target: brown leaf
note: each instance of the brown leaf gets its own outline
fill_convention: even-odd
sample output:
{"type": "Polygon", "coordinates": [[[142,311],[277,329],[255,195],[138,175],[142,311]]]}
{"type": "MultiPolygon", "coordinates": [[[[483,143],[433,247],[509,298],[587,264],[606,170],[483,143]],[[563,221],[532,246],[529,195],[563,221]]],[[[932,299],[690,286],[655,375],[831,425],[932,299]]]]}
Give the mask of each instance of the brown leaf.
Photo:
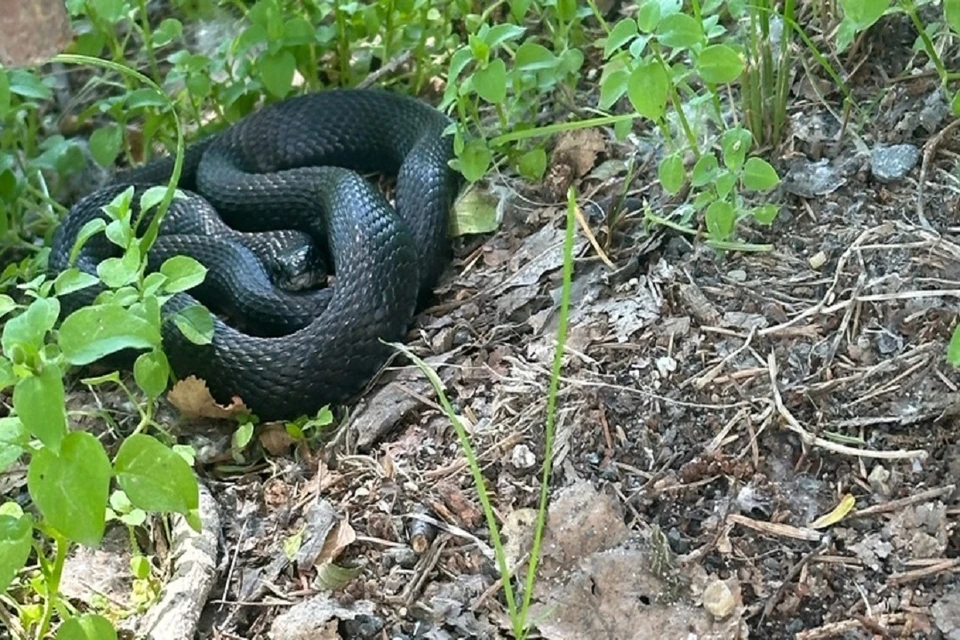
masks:
{"type": "Polygon", "coordinates": [[[598,129],[580,129],[566,132],[560,136],[553,151],[551,164],[555,165],[561,163],[569,165],[573,170],[573,175],[577,178],[584,176],[594,167],[598,155],[606,149],[606,141],[598,129]]]}
{"type": "Polygon", "coordinates": [[[9,67],[27,66],[47,62],[49,58],[58,53],[69,43],[72,37],[69,20],[63,0],[0,0],[0,63],[9,67]]]}
{"type": "Polygon", "coordinates": [[[240,413],[249,413],[248,409],[239,397],[234,396],[230,405],[225,406],[217,403],[212,396],[206,382],[194,376],[190,376],[175,384],[167,396],[171,404],[176,407],[183,416],[189,419],[209,418],[214,419],[229,419],[240,413]]]}
{"type": "Polygon", "coordinates": [[[295,445],[297,441],[289,435],[284,425],[280,424],[270,424],[263,429],[259,437],[262,446],[273,456],[282,456],[286,454],[291,447],[295,445]]]}
{"type": "Polygon", "coordinates": [[[319,565],[335,560],[346,548],[356,540],[356,532],[346,520],[341,520],[334,527],[327,536],[322,549],[315,563],[319,565]]]}

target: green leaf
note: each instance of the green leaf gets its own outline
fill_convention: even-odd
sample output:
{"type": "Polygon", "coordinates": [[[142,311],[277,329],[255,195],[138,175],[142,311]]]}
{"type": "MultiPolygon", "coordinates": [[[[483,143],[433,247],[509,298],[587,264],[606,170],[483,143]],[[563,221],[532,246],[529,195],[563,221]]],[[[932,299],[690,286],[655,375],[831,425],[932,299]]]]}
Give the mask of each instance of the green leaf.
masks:
{"type": "MultiPolygon", "coordinates": [[[[604,47],[604,58],[608,58],[625,44],[638,34],[637,21],[631,18],[623,18],[616,24],[607,37],[604,47]]],[[[645,3],[648,4],[656,4],[654,3],[645,3]]]]}
{"type": "Polygon", "coordinates": [[[153,44],[157,47],[163,47],[181,36],[183,29],[180,21],[173,18],[166,18],[153,30],[153,44]]]}
{"type": "Polygon", "coordinates": [[[58,296],[63,296],[84,289],[99,283],[98,278],[90,274],[81,271],[75,268],[69,268],[58,275],[54,284],[54,290],[58,296]]]}
{"type": "Polygon", "coordinates": [[[70,364],[80,366],[92,363],[108,355],[127,348],[140,349],[152,349],[161,345],[161,338],[159,330],[149,322],[122,307],[114,305],[96,305],[82,308],[76,311],[64,320],[59,331],[59,345],[65,357],[70,364]]]}
{"type": "Polygon", "coordinates": [[[94,218],[85,223],[77,234],[77,238],[71,250],[70,263],[74,263],[81,249],[88,240],[95,235],[104,231],[107,226],[107,221],[102,218],[94,218]]]}
{"type": "Polygon", "coordinates": [[[651,61],[634,69],[629,78],[627,91],[629,100],[637,112],[644,117],[657,122],[664,116],[669,87],[669,79],[662,65],[655,61],[651,61]]]}
{"type": "Polygon", "coordinates": [[[35,452],[28,468],[27,481],[29,494],[47,522],[54,528],[71,540],[90,547],[96,547],[103,537],[111,474],[110,462],[99,440],[88,432],[74,431],[63,439],[59,456],[46,447],[35,452]]]}
{"type": "Polygon", "coordinates": [[[637,13],[637,24],[640,32],[649,34],[653,32],[659,25],[662,13],[660,3],[654,0],[648,0],[642,3],[637,13]]]}
{"type": "Polygon", "coordinates": [[[752,157],[745,163],[743,172],[741,178],[744,185],[747,189],[758,191],[766,191],[775,187],[781,181],[774,167],[764,160],[756,157],[752,157]]]}
{"type": "Polygon", "coordinates": [[[160,349],[138,355],[134,365],[134,377],[139,387],[151,398],[157,398],[166,390],[170,372],[169,362],[164,354],[160,349]]]}
{"type": "Polygon", "coordinates": [[[118,124],[112,123],[98,129],[93,132],[89,139],[89,146],[91,154],[96,162],[103,167],[111,167],[119,154],[123,144],[123,130],[118,124]]]}
{"type": "Polygon", "coordinates": [[[0,418],[0,474],[17,461],[29,446],[31,437],[19,417],[11,416],[0,418]]]}
{"type": "Polygon", "coordinates": [[[286,97],[291,88],[296,64],[296,59],[291,51],[285,49],[274,54],[266,53],[260,63],[259,68],[260,80],[269,93],[278,98],[286,97]]]}
{"type": "Polygon", "coordinates": [[[497,58],[492,61],[484,68],[476,70],[472,76],[473,86],[478,95],[484,100],[492,104],[500,104],[506,100],[506,83],[507,77],[505,64],[502,59],[497,58]]]}
{"type": "Polygon", "coordinates": [[[126,439],[120,448],[114,462],[114,470],[119,484],[133,505],[148,512],[176,513],[195,518],[199,503],[199,489],[193,470],[181,456],[155,438],[144,434],[134,434],[126,439]]]}
{"type": "Polygon", "coordinates": [[[29,556],[32,545],[32,520],[27,514],[17,518],[6,514],[0,516],[0,593],[4,593],[10,585],[17,574],[24,566],[29,556]]]}
{"type": "Polygon", "coordinates": [[[170,106],[170,101],[164,94],[151,87],[145,87],[131,91],[126,96],[126,104],[129,110],[133,110],[142,109],[147,107],[159,109],[164,109],[170,106]]]}
{"type": "Polygon", "coordinates": [[[525,32],[524,28],[515,24],[505,23],[492,26],[483,36],[483,40],[491,49],[496,47],[505,42],[518,39],[525,32]]]}
{"type": "Polygon", "coordinates": [[[857,31],[865,30],[874,24],[883,14],[889,6],[891,0],[840,0],[840,2],[845,18],[851,22],[857,31]]]}
{"type": "Polygon", "coordinates": [[[600,96],[598,105],[600,109],[607,110],[626,93],[630,74],[624,69],[617,69],[606,74],[602,77],[600,87],[600,96]]]}
{"type": "Polygon", "coordinates": [[[84,614],[66,620],[60,627],[56,635],[56,640],[117,640],[117,634],[109,620],[97,614],[84,614]]]}
{"type": "Polygon", "coordinates": [[[700,157],[694,166],[692,174],[691,185],[695,187],[701,187],[714,181],[717,175],[719,167],[719,164],[714,154],[709,152],[700,157]]]}
{"type": "Polygon", "coordinates": [[[65,394],[61,370],[54,363],[46,363],[38,375],[27,376],[15,384],[13,395],[13,405],[24,427],[55,453],[59,452],[63,440],[67,430],[65,407],[65,394]]]}
{"type": "Polygon", "coordinates": [[[960,324],[958,324],[954,331],[947,350],[947,361],[954,367],[960,368],[960,324]]]}
{"type": "Polygon", "coordinates": [[[555,68],[558,62],[556,56],[549,50],[545,47],[532,41],[526,41],[517,49],[514,60],[514,68],[519,71],[531,72],[555,68]]]}
{"type": "Polygon", "coordinates": [[[111,24],[116,22],[122,18],[125,4],[124,0],[91,0],[91,4],[96,14],[111,24]]]}
{"type": "Polygon", "coordinates": [[[733,190],[736,185],[737,179],[737,175],[731,171],[727,170],[720,170],[715,180],[715,186],[718,199],[723,200],[727,199],[727,197],[733,190]]]}
{"type": "Polygon", "coordinates": [[[660,164],[658,172],[658,176],[662,186],[669,194],[673,195],[679,192],[686,180],[686,175],[682,155],[678,152],[665,157],[660,164]]]}
{"type": "Polygon", "coordinates": [[[779,213],[779,207],[774,204],[765,204],[753,209],[752,213],[753,217],[760,223],[766,225],[771,225],[779,213]]]}
{"type": "Polygon", "coordinates": [[[139,247],[135,244],[130,244],[121,258],[108,258],[97,265],[97,273],[100,278],[108,287],[116,289],[134,283],[139,277],[141,259],[139,247]]]}
{"type": "Polygon", "coordinates": [[[707,209],[705,213],[706,224],[712,240],[724,240],[730,237],[733,232],[736,219],[736,213],[734,207],[728,202],[719,200],[712,203],[707,209]]]}
{"type": "Polygon", "coordinates": [[[666,46],[676,48],[689,48],[705,42],[705,37],[701,23],[689,15],[682,13],[678,13],[665,17],[660,21],[657,36],[659,42],[666,46]]]}
{"type": "Polygon", "coordinates": [[[518,169],[520,174],[525,178],[529,180],[538,180],[542,178],[545,172],[547,163],[547,154],[543,148],[537,147],[523,154],[518,161],[518,169]]]}
{"type": "Polygon", "coordinates": [[[0,294],[0,317],[4,316],[13,310],[17,308],[16,302],[8,295],[4,294],[0,294]]]}
{"type": "MultiPolygon", "coordinates": [[[[960,0],[944,0],[944,14],[945,20],[950,27],[956,34],[960,34],[960,0]]],[[[0,109],[0,114],[2,114],[2,109],[0,109]]]]}
{"type": "Polygon", "coordinates": [[[738,172],[743,165],[747,153],[751,148],[753,140],[751,133],[746,129],[742,127],[735,127],[725,132],[722,138],[722,154],[724,165],[732,171],[738,172]]]}
{"type": "Polygon", "coordinates": [[[27,346],[37,351],[43,348],[45,335],[54,325],[59,314],[60,306],[56,299],[37,298],[27,307],[26,311],[7,321],[4,327],[1,340],[4,353],[10,358],[14,345],[27,346]]]}
{"type": "Polygon", "coordinates": [[[188,290],[202,283],[207,273],[207,268],[193,258],[186,256],[175,256],[166,260],[160,267],[160,273],[168,278],[164,288],[167,293],[176,293],[188,290]]]}
{"type": "Polygon", "coordinates": [[[154,186],[149,188],[141,195],[140,202],[140,210],[143,212],[149,212],[161,203],[166,194],[167,188],[166,186],[154,186]]]}
{"type": "Polygon", "coordinates": [[[11,99],[10,80],[6,70],[4,69],[0,69],[0,120],[5,119],[10,109],[11,99]]]}
{"type": "Polygon", "coordinates": [[[696,69],[701,78],[707,83],[724,84],[732,82],[740,76],[745,63],[736,50],[729,46],[720,44],[708,46],[697,56],[696,69]]]}
{"type": "Polygon", "coordinates": [[[206,345],[211,343],[214,333],[214,320],[212,314],[202,305],[197,304],[185,308],[175,315],[173,319],[175,324],[189,341],[198,345],[206,345]]]}
{"type": "Polygon", "coordinates": [[[235,450],[243,450],[250,442],[254,434],[255,427],[251,422],[247,422],[236,429],[232,438],[232,448],[235,450]]]}
{"type": "Polygon", "coordinates": [[[480,139],[473,139],[467,142],[463,151],[458,158],[458,165],[465,178],[470,182],[476,182],[485,176],[489,168],[492,160],[492,153],[484,140],[480,139]]]}

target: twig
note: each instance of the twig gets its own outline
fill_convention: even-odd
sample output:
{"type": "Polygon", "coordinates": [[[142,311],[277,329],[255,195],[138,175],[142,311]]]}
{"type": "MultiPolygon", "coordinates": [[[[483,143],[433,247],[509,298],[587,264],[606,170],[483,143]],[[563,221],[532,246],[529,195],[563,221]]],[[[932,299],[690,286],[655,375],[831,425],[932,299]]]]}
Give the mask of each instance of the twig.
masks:
{"type": "Polygon", "coordinates": [[[960,120],[954,120],[940,131],[937,135],[927,141],[923,149],[923,159],[920,172],[917,193],[917,216],[923,228],[933,230],[924,213],[924,186],[928,169],[936,152],[937,148],[947,136],[951,134],[960,124],[960,120]]]}
{"type": "Polygon", "coordinates": [[[777,411],[784,420],[788,428],[798,434],[806,446],[813,445],[840,454],[882,459],[925,459],[928,455],[925,450],[917,450],[877,451],[861,449],[836,443],[813,435],[803,428],[782,401],[777,382],[777,366],[774,353],[771,351],[768,357],[768,364],[774,403],[777,411]]]}

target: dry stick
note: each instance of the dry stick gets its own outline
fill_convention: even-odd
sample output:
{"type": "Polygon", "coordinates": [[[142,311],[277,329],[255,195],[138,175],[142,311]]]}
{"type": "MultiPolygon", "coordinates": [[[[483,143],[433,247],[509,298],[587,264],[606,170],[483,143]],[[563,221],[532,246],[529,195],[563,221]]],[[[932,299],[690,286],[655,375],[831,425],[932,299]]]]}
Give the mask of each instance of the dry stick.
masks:
{"type": "Polygon", "coordinates": [[[699,376],[689,378],[681,383],[678,388],[683,389],[692,382],[697,389],[701,390],[718,376],[728,362],[739,356],[742,352],[748,349],[756,333],[756,327],[753,327],[743,344],[725,357],[717,364],[705,373],[699,376]]]}
{"type": "Polygon", "coordinates": [[[885,503],[857,510],[849,514],[846,519],[869,516],[896,511],[902,508],[915,504],[925,502],[946,496],[956,490],[956,485],[948,485],[937,488],[929,489],[910,496],[885,503]]]}
{"type": "MultiPolygon", "coordinates": [[[[839,258],[831,284],[819,302],[798,315],[792,319],[780,324],[760,330],[757,335],[764,336],[779,333],[793,326],[803,320],[822,312],[826,313],[825,309],[830,303],[839,284],[839,280],[848,261],[855,251],[871,237],[882,232],[891,232],[893,227],[889,222],[884,224],[864,230],[839,258]]],[[[841,307],[848,305],[851,301],[845,301],[841,307]]]]}
{"type": "Polygon", "coordinates": [[[954,120],[940,131],[937,135],[930,139],[924,146],[923,160],[920,171],[917,195],[917,215],[922,227],[932,231],[932,227],[926,218],[924,212],[924,188],[927,172],[938,147],[945,137],[960,125],[960,120],[954,120]]]}
{"type": "Polygon", "coordinates": [[[779,601],[788,586],[806,565],[816,556],[824,552],[828,547],[830,543],[830,537],[824,537],[818,546],[803,556],[798,562],[793,565],[777,590],[768,600],[763,609],[761,617],[761,621],[769,617],[776,605],[779,601]]]}
{"type": "Polygon", "coordinates": [[[897,585],[915,581],[943,572],[952,572],[960,568],[960,559],[947,559],[932,565],[918,569],[890,575],[887,579],[887,583],[893,585],[897,585]]]}
{"type": "Polygon", "coordinates": [[[805,445],[814,445],[840,454],[882,459],[925,459],[928,454],[925,450],[918,450],[876,451],[861,449],[833,442],[813,435],[803,428],[782,401],[777,382],[777,364],[772,350],[767,358],[774,404],[778,412],[785,422],[788,428],[798,434],[805,445]]]}

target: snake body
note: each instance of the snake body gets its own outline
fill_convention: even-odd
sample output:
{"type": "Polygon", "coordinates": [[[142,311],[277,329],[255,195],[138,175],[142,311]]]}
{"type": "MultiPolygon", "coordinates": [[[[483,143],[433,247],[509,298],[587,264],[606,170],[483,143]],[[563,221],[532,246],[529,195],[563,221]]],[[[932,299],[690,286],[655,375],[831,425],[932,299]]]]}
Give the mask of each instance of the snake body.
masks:
{"type": "MultiPolygon", "coordinates": [[[[313,413],[325,404],[344,402],[357,394],[387,360],[391,351],[382,341],[402,341],[419,304],[430,294],[445,264],[449,249],[446,239],[449,212],[461,182],[449,164],[454,152],[446,115],[418,100],[381,90],[331,90],[292,98],[267,106],[187,149],[179,186],[188,196],[174,200],[150,257],[151,269],[172,253],[191,255],[210,269],[205,283],[194,292],[205,302],[235,295],[222,306],[239,311],[253,330],[240,329],[216,318],[212,343],[201,347],[188,341],[172,321],[164,323],[162,345],[177,377],[195,375],[207,382],[215,398],[224,401],[238,395],[261,420],[284,419],[313,413]],[[332,288],[300,293],[278,291],[261,271],[250,268],[256,249],[200,228],[217,216],[233,230],[257,234],[283,228],[312,237],[332,266],[337,281],[332,288]],[[397,176],[395,208],[357,172],[380,172],[397,176]],[[259,291],[252,305],[243,291],[259,291]]],[[[166,183],[172,172],[173,158],[163,158],[126,173],[110,185],[77,202],[56,231],[49,265],[55,273],[69,267],[69,255],[80,228],[129,184],[144,187],[166,183]]],[[[106,240],[86,244],[75,266],[92,273],[109,250],[106,240]]],[[[165,316],[182,310],[198,300],[182,292],[162,306],[165,316]]],[[[90,303],[96,289],[69,297],[69,307],[90,303]]]]}

